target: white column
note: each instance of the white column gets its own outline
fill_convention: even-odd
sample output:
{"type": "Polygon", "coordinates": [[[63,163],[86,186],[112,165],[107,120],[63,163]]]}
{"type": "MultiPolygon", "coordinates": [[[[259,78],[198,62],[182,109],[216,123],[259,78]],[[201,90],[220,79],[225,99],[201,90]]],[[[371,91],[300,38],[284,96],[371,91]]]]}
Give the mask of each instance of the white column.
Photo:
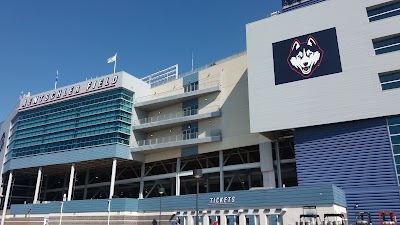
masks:
{"type": "Polygon", "coordinates": [[[37,178],[35,191],[34,195],[33,204],[37,204],[38,197],[41,184],[42,176],[42,167],[39,167],[38,172],[37,178]]]}
{"type": "Polygon", "coordinates": [[[176,171],[176,186],[175,184],[176,190],[176,196],[179,196],[180,194],[180,172],[181,162],[181,158],[177,158],[176,171]]]}
{"type": "Polygon", "coordinates": [[[7,188],[6,192],[6,196],[5,196],[3,209],[1,221],[1,225],[4,225],[6,213],[7,208],[9,199],[10,192],[12,183],[13,175],[13,171],[10,171],[9,175],[7,188]]]}
{"type": "Polygon", "coordinates": [[[272,147],[272,143],[270,142],[264,142],[266,143],[261,143],[259,144],[259,148],[261,164],[261,170],[263,177],[263,187],[274,188],[276,187],[275,176],[275,174],[273,164],[272,147]]]}
{"type": "Polygon", "coordinates": [[[111,182],[110,186],[110,190],[109,199],[113,199],[112,198],[114,194],[115,179],[116,175],[117,160],[115,157],[113,160],[112,167],[111,182]]]}
{"type": "Polygon", "coordinates": [[[224,180],[223,165],[224,164],[223,151],[221,151],[223,150],[219,151],[219,159],[220,175],[220,192],[224,192],[224,180]]]}
{"type": "Polygon", "coordinates": [[[85,182],[85,184],[83,198],[84,200],[87,199],[87,188],[89,181],[90,170],[88,168],[86,171],[85,182]]]}
{"type": "Polygon", "coordinates": [[[69,183],[68,192],[67,201],[71,201],[72,197],[73,187],[74,182],[75,168],[75,164],[74,162],[71,166],[70,176],[69,183]]]}
{"type": "Polygon", "coordinates": [[[139,199],[143,199],[144,195],[143,197],[144,187],[144,181],[143,179],[145,175],[145,163],[142,163],[141,166],[141,173],[140,186],[139,195],[139,199]]]}
{"type": "Polygon", "coordinates": [[[187,223],[187,224],[185,222],[185,225],[191,225],[195,225],[195,221],[193,216],[189,215],[187,215],[187,221],[186,219],[187,223]]]}
{"type": "Polygon", "coordinates": [[[260,222],[259,224],[265,225],[269,225],[268,217],[262,212],[261,214],[260,212],[259,218],[260,222]]]}
{"type": "Polygon", "coordinates": [[[226,215],[222,214],[221,216],[220,214],[220,220],[219,223],[220,221],[219,225],[227,225],[227,219],[226,215]]]}
{"type": "Polygon", "coordinates": [[[202,219],[203,217],[203,224],[201,225],[210,225],[209,222],[209,216],[205,214],[204,213],[202,219]]]}
{"type": "Polygon", "coordinates": [[[246,225],[246,218],[245,214],[242,213],[236,216],[239,216],[239,225],[246,225]]]}

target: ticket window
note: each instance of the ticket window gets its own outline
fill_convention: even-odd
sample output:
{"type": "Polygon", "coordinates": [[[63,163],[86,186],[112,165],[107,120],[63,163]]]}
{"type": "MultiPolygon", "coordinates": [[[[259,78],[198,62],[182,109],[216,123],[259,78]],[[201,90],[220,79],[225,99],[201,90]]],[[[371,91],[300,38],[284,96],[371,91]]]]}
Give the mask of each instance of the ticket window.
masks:
{"type": "Polygon", "coordinates": [[[280,216],[278,215],[269,215],[268,218],[269,225],[280,225],[279,220],[280,222],[280,216]]]}
{"type": "Polygon", "coordinates": [[[261,225],[260,220],[260,216],[258,215],[254,215],[254,224],[250,223],[250,225],[261,225]]]}
{"type": "Polygon", "coordinates": [[[228,215],[227,218],[227,225],[239,225],[239,217],[234,215],[228,215]]]}
{"type": "Polygon", "coordinates": [[[209,216],[209,225],[219,225],[221,224],[217,221],[220,221],[220,216],[209,216]]]}
{"type": "Polygon", "coordinates": [[[255,222],[255,216],[253,215],[247,215],[245,216],[246,220],[246,225],[256,225],[255,222]]]}
{"type": "Polygon", "coordinates": [[[180,225],[186,225],[186,217],[182,216],[177,217],[179,218],[180,225]]]}

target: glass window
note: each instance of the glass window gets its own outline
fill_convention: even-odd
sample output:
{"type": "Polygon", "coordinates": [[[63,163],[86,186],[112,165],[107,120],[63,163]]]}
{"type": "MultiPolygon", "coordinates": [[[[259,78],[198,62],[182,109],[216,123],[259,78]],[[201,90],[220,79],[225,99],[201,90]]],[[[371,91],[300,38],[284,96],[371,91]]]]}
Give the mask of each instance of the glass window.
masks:
{"type": "Polygon", "coordinates": [[[400,2],[394,2],[393,0],[393,2],[389,4],[385,4],[377,7],[371,7],[367,9],[367,12],[370,23],[371,22],[387,18],[400,15],[400,2]]]}
{"type": "Polygon", "coordinates": [[[113,90],[92,95],[30,110],[25,111],[18,114],[17,118],[13,120],[10,148],[12,157],[22,156],[62,150],[108,143],[120,143],[129,145],[129,138],[131,120],[132,100],[133,93],[122,89],[113,90]],[[115,115],[120,115],[126,118],[122,120],[115,115]]]}
{"type": "Polygon", "coordinates": [[[379,39],[373,40],[373,44],[375,51],[376,55],[382,54],[386,53],[400,50],[400,35],[398,34],[386,37],[384,37],[379,39]]]}
{"type": "Polygon", "coordinates": [[[399,129],[400,125],[398,125],[400,122],[400,116],[396,116],[398,117],[393,117],[387,118],[387,122],[389,126],[389,131],[392,144],[392,148],[395,166],[396,168],[397,175],[399,186],[400,184],[400,140],[399,129]]]}
{"type": "Polygon", "coordinates": [[[383,74],[380,74],[379,77],[382,88],[382,90],[385,90],[399,88],[400,86],[400,71],[393,71],[391,72],[383,74]]]}

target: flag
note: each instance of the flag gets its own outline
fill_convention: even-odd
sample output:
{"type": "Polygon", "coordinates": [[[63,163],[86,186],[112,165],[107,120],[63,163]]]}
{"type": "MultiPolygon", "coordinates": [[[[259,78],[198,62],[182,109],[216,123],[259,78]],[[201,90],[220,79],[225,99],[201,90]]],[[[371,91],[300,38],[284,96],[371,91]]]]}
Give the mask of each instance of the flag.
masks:
{"type": "Polygon", "coordinates": [[[117,53],[115,55],[107,59],[107,63],[111,63],[116,61],[117,53]]]}
{"type": "Polygon", "coordinates": [[[20,101],[23,97],[23,91],[21,91],[21,93],[19,97],[20,101]]]}
{"type": "Polygon", "coordinates": [[[56,75],[56,76],[54,89],[58,88],[57,87],[58,77],[58,69],[56,75]]]}

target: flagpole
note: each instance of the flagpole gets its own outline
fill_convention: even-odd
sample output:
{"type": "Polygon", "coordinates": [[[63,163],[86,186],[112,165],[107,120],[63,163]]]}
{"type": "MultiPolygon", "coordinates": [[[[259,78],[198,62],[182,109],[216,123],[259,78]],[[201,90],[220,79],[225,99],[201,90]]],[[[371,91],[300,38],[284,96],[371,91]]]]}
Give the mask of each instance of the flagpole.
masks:
{"type": "Polygon", "coordinates": [[[115,55],[114,68],[114,74],[116,72],[116,68],[117,56],[117,52],[115,55]]]}

